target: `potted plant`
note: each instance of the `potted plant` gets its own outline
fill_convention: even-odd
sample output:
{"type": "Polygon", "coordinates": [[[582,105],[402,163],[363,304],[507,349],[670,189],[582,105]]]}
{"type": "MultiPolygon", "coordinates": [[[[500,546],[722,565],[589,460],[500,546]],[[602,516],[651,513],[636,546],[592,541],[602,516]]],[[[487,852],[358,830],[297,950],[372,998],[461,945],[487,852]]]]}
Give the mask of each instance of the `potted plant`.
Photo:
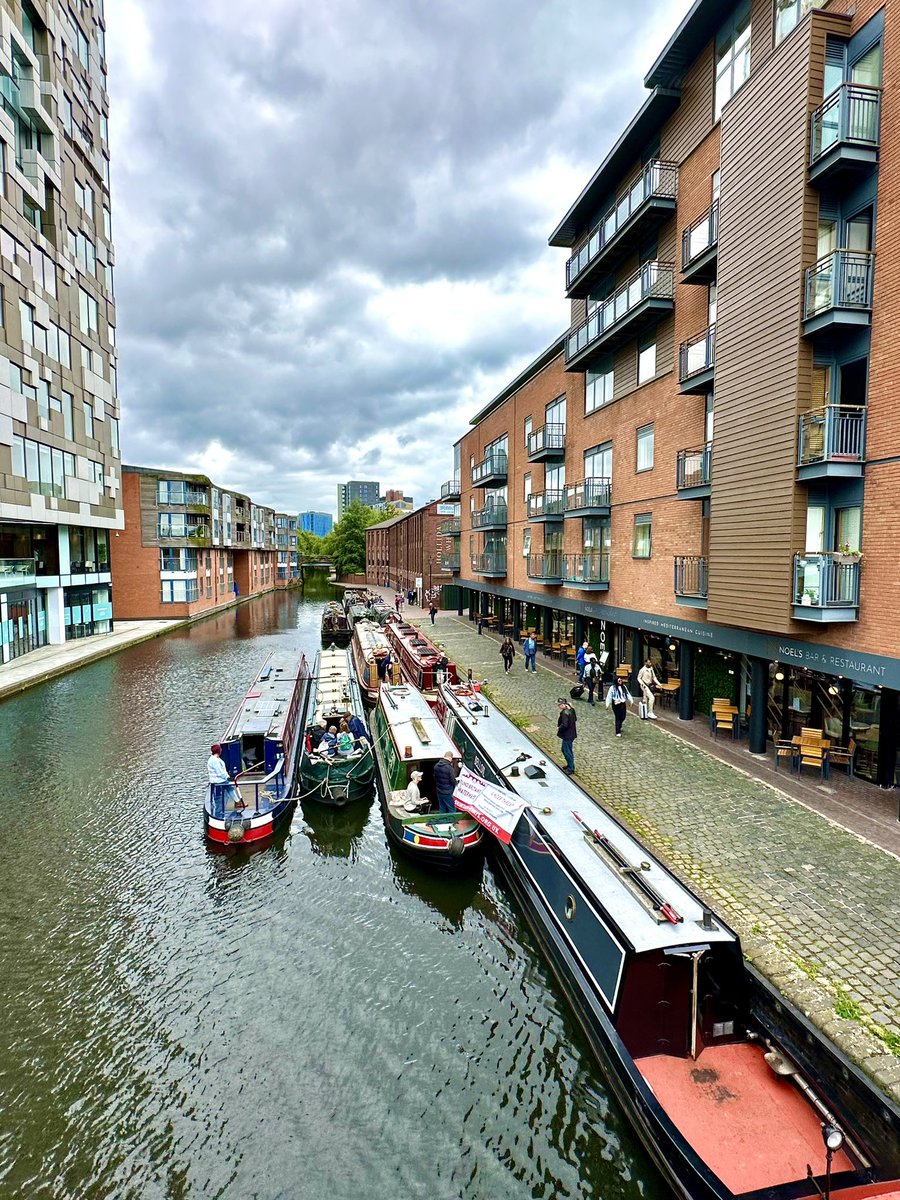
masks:
{"type": "Polygon", "coordinates": [[[800,602],[802,606],[812,606],[815,601],[815,594],[813,590],[808,587],[803,593],[800,602]]]}
{"type": "Polygon", "coordinates": [[[837,550],[834,555],[835,561],[840,564],[851,564],[857,562],[861,559],[861,552],[857,549],[851,549],[849,542],[844,542],[838,546],[837,550]]]}

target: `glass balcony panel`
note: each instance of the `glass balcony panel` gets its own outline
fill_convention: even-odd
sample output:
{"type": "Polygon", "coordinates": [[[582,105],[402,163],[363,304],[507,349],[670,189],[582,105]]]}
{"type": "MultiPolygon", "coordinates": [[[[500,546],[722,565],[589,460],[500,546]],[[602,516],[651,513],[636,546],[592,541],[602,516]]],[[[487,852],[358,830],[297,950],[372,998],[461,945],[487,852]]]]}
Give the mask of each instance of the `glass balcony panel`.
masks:
{"type": "Polygon", "coordinates": [[[864,457],[866,417],[866,408],[862,406],[827,405],[800,416],[798,451],[798,464],[802,466],[824,461],[862,461],[864,457]]]}
{"type": "Polygon", "coordinates": [[[711,481],[711,442],[698,449],[686,449],[678,452],[676,467],[676,485],[678,489],[704,487],[709,485],[711,481]]]}
{"type": "Polygon", "coordinates": [[[540,492],[531,494],[528,499],[528,516],[533,519],[544,517],[557,516],[562,517],[564,510],[564,492],[560,489],[550,489],[540,492]]]}
{"type": "Polygon", "coordinates": [[[36,564],[34,558],[22,559],[0,558],[0,582],[9,586],[33,583],[36,575],[36,564]]]}
{"type": "Polygon", "coordinates": [[[812,165],[835,146],[841,143],[875,149],[879,143],[881,88],[846,82],[836,89],[812,115],[810,161],[812,165]]]}
{"type": "Polygon", "coordinates": [[[564,560],[562,577],[565,582],[588,584],[609,584],[609,553],[604,551],[587,551],[579,554],[566,555],[564,560]]]}
{"type": "Polygon", "coordinates": [[[674,300],[674,264],[654,261],[646,263],[612,296],[599,305],[581,326],[571,332],[567,341],[567,358],[570,362],[573,357],[610,330],[640,304],[649,299],[674,300]]]}
{"type": "Polygon", "coordinates": [[[567,486],[565,490],[564,505],[566,512],[588,508],[608,508],[611,502],[611,482],[608,478],[594,477],[567,486]]]}
{"type": "Polygon", "coordinates": [[[494,503],[472,513],[471,522],[472,529],[477,529],[495,526],[505,526],[508,521],[508,506],[504,503],[494,503]]]}
{"type": "Polygon", "coordinates": [[[835,251],[821,259],[807,271],[806,286],[806,318],[815,316],[832,308],[847,308],[870,309],[872,305],[872,293],[874,258],[872,253],[840,249],[835,251]]]}
{"type": "Polygon", "coordinates": [[[859,608],[859,586],[860,556],[830,552],[817,554],[804,554],[795,556],[794,571],[794,605],[815,608],[859,608]]]}

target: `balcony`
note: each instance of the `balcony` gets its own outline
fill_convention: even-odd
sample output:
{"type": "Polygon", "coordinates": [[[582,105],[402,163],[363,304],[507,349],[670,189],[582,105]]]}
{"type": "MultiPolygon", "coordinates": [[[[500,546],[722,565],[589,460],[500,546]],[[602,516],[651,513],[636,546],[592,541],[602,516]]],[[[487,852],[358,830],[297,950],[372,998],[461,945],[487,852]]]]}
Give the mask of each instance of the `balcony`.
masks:
{"type": "Polygon", "coordinates": [[[566,340],[566,370],[584,370],[590,368],[597,359],[628,341],[632,341],[674,310],[675,264],[653,261],[644,264],[626,283],[594,310],[582,324],[571,330],[566,340]]]}
{"type": "Polygon", "coordinates": [[[455,517],[444,520],[439,526],[438,531],[440,536],[448,537],[460,535],[461,529],[461,517],[455,517]]]}
{"type": "Polygon", "coordinates": [[[799,554],[794,557],[793,612],[794,619],[818,623],[829,623],[857,621],[859,613],[859,589],[860,555],[826,552],[811,554],[799,554]]]}
{"type": "Polygon", "coordinates": [[[472,485],[476,487],[501,486],[506,483],[508,466],[508,458],[506,452],[495,451],[489,454],[480,462],[475,465],[472,470],[472,485]]]}
{"type": "Polygon", "coordinates": [[[718,199],[702,215],[682,232],[682,283],[706,285],[715,281],[717,276],[717,251],[719,204],[718,199]]]}
{"type": "Polygon", "coordinates": [[[811,116],[810,160],[809,177],[811,182],[833,181],[844,175],[854,175],[872,168],[878,163],[881,96],[881,88],[846,82],[835,90],[811,116]]]}
{"type": "Polygon", "coordinates": [[[706,608],[708,601],[708,559],[703,556],[676,556],[674,562],[674,588],[676,603],[680,605],[697,608],[706,608]]]}
{"type": "Polygon", "coordinates": [[[505,577],[507,573],[507,560],[505,550],[484,553],[479,555],[472,555],[471,562],[473,573],[491,577],[505,577]]]}
{"type": "Polygon", "coordinates": [[[583,298],[587,296],[600,275],[611,271],[649,239],[648,235],[675,213],[677,190],[677,164],[654,159],[644,167],[637,179],[622,193],[589,234],[586,240],[569,260],[566,267],[566,284],[568,297],[583,298]]]}
{"type": "Polygon", "coordinates": [[[460,572],[461,555],[457,552],[442,555],[441,560],[441,570],[445,573],[456,574],[460,572]]]}
{"type": "Polygon", "coordinates": [[[566,486],[564,501],[565,516],[573,518],[609,516],[611,501],[611,482],[610,478],[594,477],[566,486]]]}
{"type": "Polygon", "coordinates": [[[710,325],[703,333],[681,344],[679,348],[679,389],[682,394],[703,394],[711,389],[714,377],[715,365],[715,325],[710,325]]]}
{"type": "Polygon", "coordinates": [[[559,585],[562,581],[564,573],[564,556],[559,552],[536,555],[528,555],[527,560],[527,574],[528,578],[547,585],[559,585]]]}
{"type": "Polygon", "coordinates": [[[820,260],[806,272],[804,331],[808,336],[821,331],[836,332],[842,327],[858,328],[870,326],[873,289],[874,253],[841,249],[833,252],[820,260]]]}
{"type": "Polygon", "coordinates": [[[676,484],[678,499],[692,500],[709,498],[711,491],[711,443],[706,443],[703,447],[696,449],[684,449],[678,452],[676,464],[676,484]]]}
{"type": "Polygon", "coordinates": [[[10,588],[20,586],[34,586],[36,578],[36,562],[34,558],[21,559],[5,558],[0,558],[0,588],[10,588]]]}
{"type": "Polygon", "coordinates": [[[535,522],[562,522],[564,515],[564,492],[560,489],[549,489],[544,491],[531,494],[528,498],[528,519],[535,522]]]}
{"type": "Polygon", "coordinates": [[[565,454],[566,426],[561,423],[548,423],[531,433],[528,438],[527,449],[528,458],[530,462],[555,461],[564,460],[565,454]]]}
{"type": "Polygon", "coordinates": [[[830,404],[803,414],[799,420],[797,479],[801,481],[825,478],[857,478],[863,475],[865,453],[866,407],[830,404]]]}
{"type": "Polygon", "coordinates": [[[606,591],[609,586],[609,553],[604,551],[585,551],[579,554],[568,555],[564,557],[562,582],[567,586],[583,590],[606,591]]]}
{"type": "Polygon", "coordinates": [[[471,514],[471,529],[483,531],[487,530],[506,529],[508,521],[508,509],[506,503],[492,503],[471,514]]]}
{"type": "Polygon", "coordinates": [[[442,484],[440,493],[442,502],[459,502],[461,495],[459,479],[453,479],[442,484]]]}

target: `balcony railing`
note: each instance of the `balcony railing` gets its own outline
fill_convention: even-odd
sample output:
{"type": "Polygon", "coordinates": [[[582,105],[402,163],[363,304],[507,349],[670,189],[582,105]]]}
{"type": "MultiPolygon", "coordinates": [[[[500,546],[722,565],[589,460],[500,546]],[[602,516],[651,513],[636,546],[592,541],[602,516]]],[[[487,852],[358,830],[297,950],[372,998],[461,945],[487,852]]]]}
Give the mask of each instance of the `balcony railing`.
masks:
{"type": "Polygon", "coordinates": [[[711,483],[711,443],[707,443],[702,447],[695,449],[683,449],[678,452],[676,464],[676,486],[678,490],[702,488],[708,488],[711,483]]]}
{"type": "Polygon", "coordinates": [[[471,556],[472,569],[475,574],[496,575],[505,575],[507,571],[507,557],[505,551],[495,551],[471,556]]]}
{"type": "Polygon", "coordinates": [[[861,406],[829,404],[804,414],[799,418],[798,465],[803,466],[826,462],[860,463],[864,460],[866,420],[866,407],[861,406]]]}
{"type": "Polygon", "coordinates": [[[829,619],[827,613],[831,612],[831,619],[855,620],[858,614],[860,573],[860,559],[858,555],[826,552],[796,555],[794,561],[794,616],[802,619],[807,615],[803,609],[813,609],[808,618],[815,620],[829,619]]]}
{"type": "Polygon", "coordinates": [[[563,566],[563,581],[567,583],[594,585],[609,585],[609,553],[605,551],[586,551],[578,554],[566,555],[563,566]]]}
{"type": "Polygon", "coordinates": [[[169,526],[158,525],[158,540],[164,540],[179,539],[183,538],[208,539],[210,532],[209,525],[197,524],[199,525],[169,526]]]}
{"type": "Polygon", "coordinates": [[[862,311],[871,310],[873,289],[874,253],[841,249],[835,251],[821,259],[806,271],[805,316],[807,320],[834,309],[845,309],[862,311]]]}
{"type": "Polygon", "coordinates": [[[508,522],[508,506],[504,503],[487,504],[483,509],[471,513],[471,526],[474,530],[495,527],[505,527],[508,522]]]}
{"type": "Polygon", "coordinates": [[[535,555],[528,555],[527,560],[527,574],[529,578],[546,582],[561,582],[563,577],[565,564],[564,554],[557,552],[535,555]]]}
{"type": "Polygon", "coordinates": [[[548,423],[531,433],[528,438],[527,449],[529,459],[534,460],[555,457],[564,458],[566,435],[566,427],[564,423],[548,423]]]}
{"type": "Polygon", "coordinates": [[[814,167],[819,160],[835,147],[842,145],[876,151],[879,143],[881,88],[847,82],[837,88],[811,116],[810,165],[814,167]]]}
{"type": "Polygon", "coordinates": [[[706,600],[708,596],[708,559],[703,556],[676,556],[674,562],[674,590],[676,597],[683,597],[706,600]]]}
{"type": "Polygon", "coordinates": [[[717,245],[718,231],[719,201],[717,200],[689,226],[682,232],[682,271],[686,271],[711,249],[717,245]]]}
{"type": "Polygon", "coordinates": [[[444,520],[439,527],[439,533],[442,537],[458,535],[461,530],[461,517],[455,517],[444,520]]]}
{"type": "Polygon", "coordinates": [[[475,465],[472,470],[472,483],[476,486],[494,478],[506,478],[508,466],[508,458],[505,452],[496,451],[489,454],[480,462],[475,465]]]}
{"type": "Polygon", "coordinates": [[[562,521],[564,513],[564,492],[560,489],[550,489],[531,494],[528,498],[528,519],[538,519],[557,518],[562,521]]]}
{"type": "Polygon", "coordinates": [[[679,348],[679,383],[688,384],[693,380],[706,376],[714,369],[715,359],[715,324],[708,327],[703,333],[681,344],[679,348]]]}
{"type": "Polygon", "coordinates": [[[442,554],[441,561],[441,568],[444,573],[458,573],[460,570],[460,553],[442,554]]]}
{"type": "Polygon", "coordinates": [[[568,260],[566,268],[566,281],[568,291],[596,260],[603,257],[620,233],[654,200],[675,201],[677,194],[677,164],[653,159],[643,169],[641,173],[619,197],[588,235],[587,239],[573,256],[568,260]]]}
{"type": "Polygon", "coordinates": [[[441,486],[441,499],[445,501],[452,499],[459,499],[460,495],[460,484],[458,479],[454,479],[446,482],[441,486]]]}
{"type": "Polygon", "coordinates": [[[617,330],[623,330],[637,310],[653,301],[662,302],[667,310],[674,303],[675,264],[653,261],[645,264],[611,296],[597,307],[582,324],[571,331],[566,340],[566,362],[570,362],[591,346],[607,344],[617,330]]]}
{"type": "Polygon", "coordinates": [[[36,562],[34,558],[19,559],[7,558],[0,558],[0,582],[5,586],[21,586],[34,583],[36,574],[36,562]]]}
{"type": "Polygon", "coordinates": [[[567,514],[589,510],[608,510],[611,502],[611,479],[603,477],[593,477],[566,486],[564,505],[567,514]]]}

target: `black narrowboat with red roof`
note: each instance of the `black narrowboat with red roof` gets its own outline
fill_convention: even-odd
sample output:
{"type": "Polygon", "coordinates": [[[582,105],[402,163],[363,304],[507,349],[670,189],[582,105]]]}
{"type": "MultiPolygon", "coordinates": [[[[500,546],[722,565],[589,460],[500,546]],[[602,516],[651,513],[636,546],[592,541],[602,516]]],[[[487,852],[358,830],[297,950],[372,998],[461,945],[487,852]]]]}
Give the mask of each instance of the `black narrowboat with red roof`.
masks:
{"type": "Polygon", "coordinates": [[[402,679],[424,693],[431,703],[436,697],[438,684],[445,680],[454,683],[458,683],[458,671],[455,663],[448,661],[447,657],[425,635],[422,630],[400,619],[388,622],[384,627],[391,649],[393,662],[399,666],[402,679]]]}

